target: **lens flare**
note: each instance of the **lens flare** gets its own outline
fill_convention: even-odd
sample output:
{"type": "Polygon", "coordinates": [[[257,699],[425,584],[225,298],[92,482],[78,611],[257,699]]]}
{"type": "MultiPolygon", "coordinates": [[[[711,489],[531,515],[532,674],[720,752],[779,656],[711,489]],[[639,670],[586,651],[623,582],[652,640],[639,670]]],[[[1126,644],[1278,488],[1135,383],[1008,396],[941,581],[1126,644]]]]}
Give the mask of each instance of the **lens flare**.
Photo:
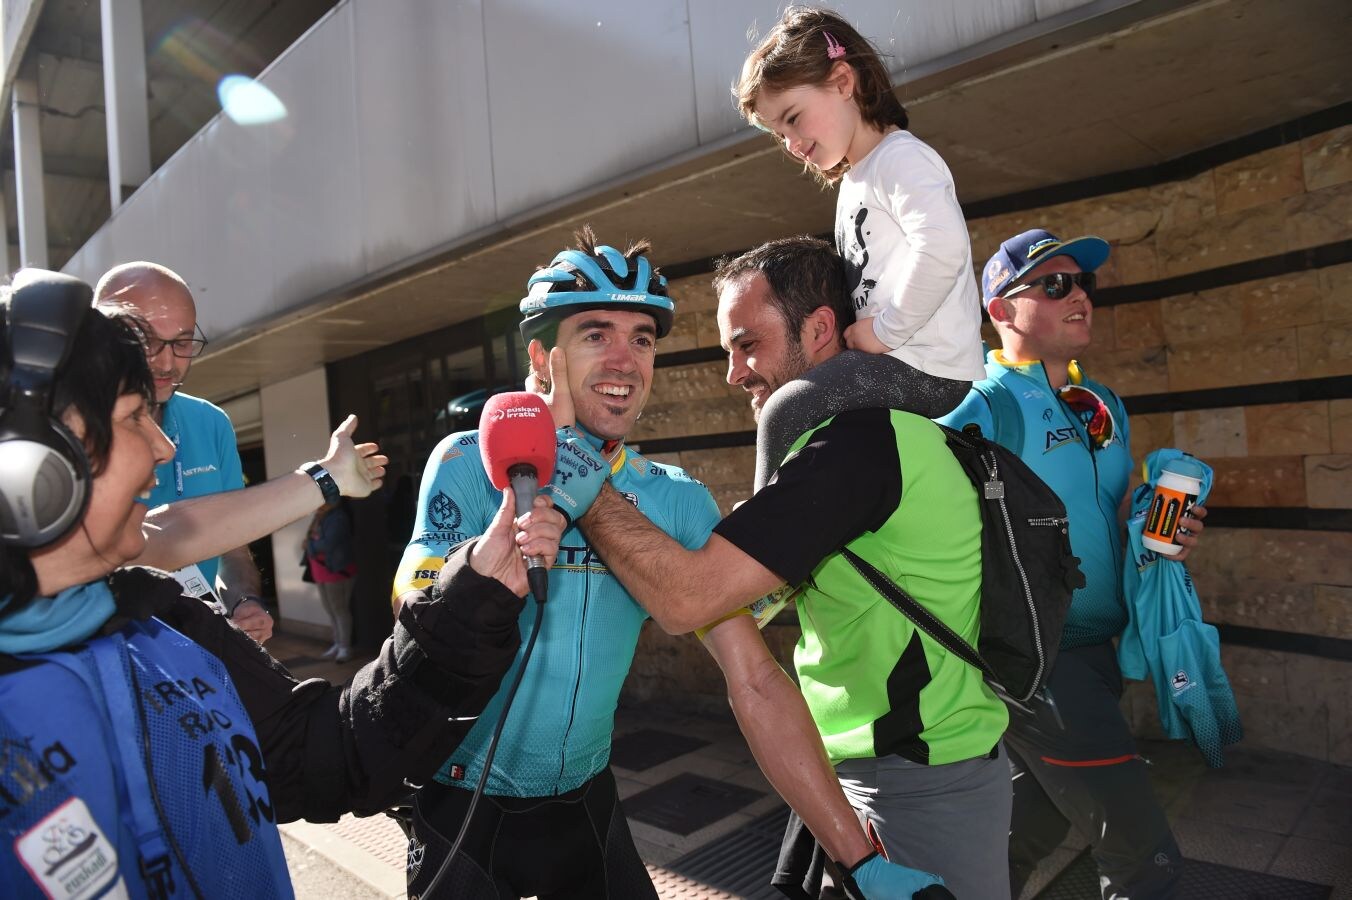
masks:
{"type": "Polygon", "coordinates": [[[237,124],[247,126],[266,124],[284,119],[287,114],[285,106],[277,96],[263,84],[244,75],[232,74],[222,78],[216,89],[224,114],[237,124]]]}

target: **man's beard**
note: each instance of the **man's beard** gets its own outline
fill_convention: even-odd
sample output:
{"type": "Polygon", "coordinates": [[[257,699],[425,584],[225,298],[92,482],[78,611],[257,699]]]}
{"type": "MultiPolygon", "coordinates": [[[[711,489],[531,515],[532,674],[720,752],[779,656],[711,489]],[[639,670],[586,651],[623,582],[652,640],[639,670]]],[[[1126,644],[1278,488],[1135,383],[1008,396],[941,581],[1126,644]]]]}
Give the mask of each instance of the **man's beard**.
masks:
{"type": "Polygon", "coordinates": [[[812,367],[811,363],[801,343],[795,335],[790,335],[786,345],[785,355],[780,365],[766,378],[759,377],[743,382],[743,388],[754,388],[763,384],[770,389],[760,407],[752,406],[753,418],[758,423],[769,398],[787,383],[800,377],[812,367]]]}

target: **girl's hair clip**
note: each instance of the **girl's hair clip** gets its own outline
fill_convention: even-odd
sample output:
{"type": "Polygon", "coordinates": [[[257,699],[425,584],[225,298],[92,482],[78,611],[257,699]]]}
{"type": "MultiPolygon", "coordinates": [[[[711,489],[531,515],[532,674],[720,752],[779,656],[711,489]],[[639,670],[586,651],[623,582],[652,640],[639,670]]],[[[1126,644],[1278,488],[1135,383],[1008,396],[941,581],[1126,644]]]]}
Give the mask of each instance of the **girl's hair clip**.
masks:
{"type": "Polygon", "coordinates": [[[829,59],[840,59],[846,56],[846,48],[835,38],[833,34],[827,31],[822,31],[823,35],[826,41],[827,47],[827,54],[829,59]]]}

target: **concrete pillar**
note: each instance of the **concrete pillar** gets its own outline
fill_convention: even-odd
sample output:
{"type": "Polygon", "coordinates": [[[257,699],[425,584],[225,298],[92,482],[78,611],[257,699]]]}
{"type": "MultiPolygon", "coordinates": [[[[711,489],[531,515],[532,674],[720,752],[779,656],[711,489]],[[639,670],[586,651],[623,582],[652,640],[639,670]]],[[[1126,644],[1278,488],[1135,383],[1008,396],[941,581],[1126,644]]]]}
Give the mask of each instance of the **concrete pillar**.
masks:
{"type": "Polygon", "coordinates": [[[6,275],[13,271],[9,249],[9,244],[7,214],[6,200],[3,193],[0,193],[0,275],[6,275]]]}
{"type": "Polygon", "coordinates": [[[141,0],[101,0],[101,16],[107,137],[111,204],[113,210],[150,176],[150,157],[146,65],[141,0]]]}
{"type": "Polygon", "coordinates": [[[19,265],[45,268],[48,264],[48,251],[40,128],[40,111],[35,67],[30,63],[13,85],[13,138],[15,149],[15,172],[20,254],[19,265]]]}
{"type": "MultiPolygon", "coordinates": [[[[268,479],[294,471],[299,465],[319,458],[327,451],[330,433],[326,370],[321,367],[310,372],[260,388],[264,457],[268,479]]],[[[274,581],[285,630],[290,633],[327,640],[332,636],[329,622],[314,586],[302,581],[298,563],[311,517],[307,516],[273,534],[274,581]]],[[[315,509],[321,504],[316,498],[315,509]]]]}

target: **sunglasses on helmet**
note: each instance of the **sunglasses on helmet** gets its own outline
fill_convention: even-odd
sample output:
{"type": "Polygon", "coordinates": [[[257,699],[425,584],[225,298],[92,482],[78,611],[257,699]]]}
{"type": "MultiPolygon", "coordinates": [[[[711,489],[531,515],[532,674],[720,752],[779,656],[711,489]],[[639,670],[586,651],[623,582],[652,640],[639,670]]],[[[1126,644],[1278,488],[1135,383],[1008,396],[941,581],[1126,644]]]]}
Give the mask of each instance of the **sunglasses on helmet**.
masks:
{"type": "Polygon", "coordinates": [[[1069,295],[1073,285],[1078,285],[1088,295],[1092,297],[1096,284],[1096,275],[1092,272],[1070,273],[1059,272],[1041,276],[1023,284],[1017,285],[1000,296],[1007,298],[1034,287],[1041,287],[1049,300],[1060,300],[1069,295]]]}

